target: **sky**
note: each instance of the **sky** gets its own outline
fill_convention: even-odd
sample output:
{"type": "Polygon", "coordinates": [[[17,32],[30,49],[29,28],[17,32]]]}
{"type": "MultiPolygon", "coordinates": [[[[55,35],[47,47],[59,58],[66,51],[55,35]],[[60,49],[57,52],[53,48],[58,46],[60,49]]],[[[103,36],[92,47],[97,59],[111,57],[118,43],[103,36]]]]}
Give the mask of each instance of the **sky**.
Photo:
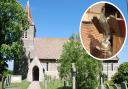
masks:
{"type": "MultiPolygon", "coordinates": [[[[32,14],[32,18],[34,23],[36,27],[36,37],[56,38],[66,38],[70,37],[73,33],[78,33],[79,31],[79,27],[82,16],[86,9],[91,5],[102,0],[29,0],[31,12],[32,14]]],[[[118,7],[123,13],[125,17],[127,22],[128,22],[128,15],[126,3],[126,0],[104,0],[112,3],[118,7]]],[[[123,49],[119,54],[118,57],[120,58],[119,62],[122,63],[128,61],[128,51],[127,53],[128,45],[128,40],[127,40],[123,49]]],[[[23,7],[24,9],[27,3],[27,0],[17,0],[23,7]]],[[[9,62],[9,69],[11,69],[13,68],[13,64],[9,62]]]]}

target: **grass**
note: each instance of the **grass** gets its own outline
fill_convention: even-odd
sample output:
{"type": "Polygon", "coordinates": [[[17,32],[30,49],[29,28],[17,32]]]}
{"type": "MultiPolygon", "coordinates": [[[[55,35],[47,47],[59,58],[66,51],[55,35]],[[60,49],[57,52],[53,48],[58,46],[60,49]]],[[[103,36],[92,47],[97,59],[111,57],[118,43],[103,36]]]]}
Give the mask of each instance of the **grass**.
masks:
{"type": "MultiPolygon", "coordinates": [[[[110,85],[110,89],[114,89],[114,86],[112,85],[110,85]]],[[[122,86],[118,85],[118,89],[121,89],[121,87],[122,86]]],[[[105,85],[105,87],[106,87],[106,86],[105,85]]]]}
{"type": "MultiPolygon", "coordinates": [[[[47,84],[47,89],[63,89],[63,81],[59,80],[50,80],[47,84]]],[[[46,83],[47,82],[42,81],[44,82],[40,82],[41,89],[46,89],[46,85],[45,87],[46,83]]],[[[66,87],[66,89],[72,89],[70,87],[66,87]]]]}
{"type": "MultiPolygon", "coordinates": [[[[104,85],[106,88],[108,83],[110,87],[110,89],[114,89],[114,83],[111,81],[105,81],[104,85]]],[[[121,84],[117,84],[118,89],[121,89],[121,84]]]]}
{"type": "Polygon", "coordinates": [[[22,80],[22,82],[20,83],[12,83],[8,86],[6,87],[9,88],[13,88],[13,87],[21,89],[27,89],[30,83],[30,82],[25,81],[27,80],[22,80]]]}
{"type": "MultiPolygon", "coordinates": [[[[112,89],[114,89],[114,87],[112,86],[109,87],[112,89]]],[[[118,86],[118,89],[120,89],[122,88],[118,86]]]]}
{"type": "Polygon", "coordinates": [[[0,82],[0,89],[2,88],[2,82],[0,82]]]}
{"type": "MultiPolygon", "coordinates": [[[[47,88],[46,88],[45,84],[46,86],[46,82],[44,83],[45,82],[40,82],[41,89],[60,89],[64,89],[63,87],[63,81],[59,80],[50,80],[47,84],[47,88]]],[[[114,89],[114,85],[113,87],[111,84],[110,89],[114,89]]],[[[66,87],[65,89],[72,89],[71,87],[66,87]]],[[[120,85],[118,85],[118,89],[121,89],[120,85]]],[[[105,84],[104,87],[106,87],[106,86],[105,84]]],[[[97,88],[100,89],[100,88],[101,87],[97,88]]],[[[106,89],[108,88],[104,88],[106,89]]]]}

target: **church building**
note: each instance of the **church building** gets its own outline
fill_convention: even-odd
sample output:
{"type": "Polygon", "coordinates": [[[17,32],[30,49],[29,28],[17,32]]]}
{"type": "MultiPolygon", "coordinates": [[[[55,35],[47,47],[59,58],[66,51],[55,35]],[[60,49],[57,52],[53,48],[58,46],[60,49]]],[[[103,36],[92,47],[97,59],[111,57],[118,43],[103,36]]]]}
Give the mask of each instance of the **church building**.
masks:
{"type": "Polygon", "coordinates": [[[28,67],[27,80],[30,81],[39,80],[37,81],[42,81],[44,77],[44,74],[51,76],[53,78],[57,78],[57,80],[59,76],[58,73],[57,69],[58,65],[58,61],[57,61],[59,58],[61,54],[63,48],[63,44],[68,41],[68,39],[58,38],[37,38],[35,34],[36,34],[36,29],[35,25],[32,20],[32,16],[30,10],[29,2],[28,2],[26,7],[26,11],[28,16],[28,19],[30,23],[30,25],[29,29],[24,32],[22,39],[24,44],[24,48],[26,49],[26,54],[28,62],[28,67]]]}
{"type": "MultiPolygon", "coordinates": [[[[59,59],[62,52],[64,43],[66,43],[68,41],[68,37],[67,39],[61,38],[37,38],[35,34],[36,34],[36,29],[35,25],[32,20],[32,16],[31,14],[29,2],[28,1],[26,8],[27,15],[30,25],[29,29],[25,31],[22,38],[24,45],[24,47],[26,51],[25,53],[28,61],[28,68],[27,77],[27,81],[43,81],[44,77],[45,74],[52,77],[53,78],[57,79],[59,78],[59,74],[57,68],[59,66],[58,59],[59,59]]],[[[115,71],[117,70],[117,66],[114,66],[118,64],[118,60],[116,57],[113,62],[110,59],[109,63],[106,61],[103,63],[105,67],[106,68],[103,68],[108,75],[111,74],[110,71],[115,71]],[[113,70],[110,69],[113,68],[113,70]]]]}

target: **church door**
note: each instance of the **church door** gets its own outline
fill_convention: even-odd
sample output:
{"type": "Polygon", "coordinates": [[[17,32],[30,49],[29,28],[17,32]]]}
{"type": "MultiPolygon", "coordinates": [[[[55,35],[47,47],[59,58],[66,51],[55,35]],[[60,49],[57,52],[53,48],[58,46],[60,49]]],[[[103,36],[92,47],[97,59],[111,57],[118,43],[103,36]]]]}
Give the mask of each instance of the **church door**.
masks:
{"type": "Polygon", "coordinates": [[[39,81],[39,69],[36,65],[34,68],[33,66],[33,81],[39,81]]]}

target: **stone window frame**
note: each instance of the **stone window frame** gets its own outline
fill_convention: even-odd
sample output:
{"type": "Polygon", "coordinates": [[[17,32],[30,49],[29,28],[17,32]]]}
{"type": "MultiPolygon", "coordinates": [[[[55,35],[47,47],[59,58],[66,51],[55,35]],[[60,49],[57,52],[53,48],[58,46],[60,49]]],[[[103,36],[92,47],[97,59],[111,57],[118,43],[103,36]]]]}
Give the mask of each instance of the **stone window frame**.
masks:
{"type": "Polygon", "coordinates": [[[28,38],[28,34],[27,30],[23,32],[22,38],[28,38]]]}

